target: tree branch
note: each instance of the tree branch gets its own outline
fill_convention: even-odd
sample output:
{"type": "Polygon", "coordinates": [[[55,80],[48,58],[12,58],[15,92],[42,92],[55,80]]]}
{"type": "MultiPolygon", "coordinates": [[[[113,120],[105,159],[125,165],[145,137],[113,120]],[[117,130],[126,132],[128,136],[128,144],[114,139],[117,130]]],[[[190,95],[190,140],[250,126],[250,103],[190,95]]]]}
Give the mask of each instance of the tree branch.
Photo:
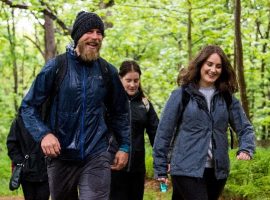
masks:
{"type": "Polygon", "coordinates": [[[11,0],[1,0],[2,2],[8,5],[13,8],[26,9],[30,8],[29,7],[28,5],[24,4],[13,4],[13,1],[11,0]]]}
{"type": "Polygon", "coordinates": [[[25,38],[31,41],[34,45],[35,47],[36,45],[36,47],[40,53],[41,53],[44,58],[45,58],[45,54],[44,53],[38,44],[33,40],[29,37],[25,35],[24,36],[25,38]]]}
{"type": "MultiPolygon", "coordinates": [[[[49,9],[47,8],[40,11],[44,13],[47,15],[53,20],[55,20],[57,24],[61,27],[66,35],[70,33],[71,32],[71,28],[68,28],[63,21],[58,18],[56,14],[55,14],[49,9]]],[[[17,4],[12,2],[14,1],[10,0],[0,0],[1,1],[7,5],[13,8],[17,8],[21,9],[30,10],[30,6],[25,4],[17,4]]]]}

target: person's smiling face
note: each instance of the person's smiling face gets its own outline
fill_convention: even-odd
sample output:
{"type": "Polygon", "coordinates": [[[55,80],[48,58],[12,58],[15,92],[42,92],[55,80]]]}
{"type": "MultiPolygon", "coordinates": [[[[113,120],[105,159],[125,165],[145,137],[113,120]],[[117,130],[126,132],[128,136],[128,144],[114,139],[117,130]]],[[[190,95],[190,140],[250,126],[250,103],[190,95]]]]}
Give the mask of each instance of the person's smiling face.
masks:
{"type": "Polygon", "coordinates": [[[102,44],[103,36],[100,30],[98,29],[91,29],[90,31],[84,34],[83,35],[78,41],[78,44],[76,50],[77,54],[85,61],[89,61],[96,60],[99,56],[99,52],[102,44]]]}
{"type": "Polygon", "coordinates": [[[209,87],[214,86],[214,85],[216,81],[220,76],[222,72],[222,62],[220,56],[216,53],[212,54],[208,57],[208,58],[203,64],[200,71],[200,78],[199,85],[202,87],[209,87]]]}

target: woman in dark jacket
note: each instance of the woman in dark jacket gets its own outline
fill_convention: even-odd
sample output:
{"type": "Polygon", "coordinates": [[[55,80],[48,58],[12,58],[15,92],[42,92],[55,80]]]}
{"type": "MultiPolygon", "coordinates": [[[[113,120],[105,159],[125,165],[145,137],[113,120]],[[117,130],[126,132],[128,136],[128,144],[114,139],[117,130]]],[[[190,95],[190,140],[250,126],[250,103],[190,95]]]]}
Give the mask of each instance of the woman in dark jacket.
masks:
{"type": "Polygon", "coordinates": [[[24,167],[22,169],[21,183],[25,200],[48,200],[50,194],[49,189],[48,178],[44,154],[43,154],[39,143],[35,142],[30,134],[24,129],[21,127],[25,127],[20,123],[23,123],[20,117],[18,117],[18,120],[14,120],[7,138],[7,143],[8,155],[11,160],[13,165],[24,163],[24,167]]]}
{"type": "Polygon", "coordinates": [[[227,129],[229,124],[238,135],[239,143],[239,150],[237,154],[237,159],[242,160],[251,160],[255,149],[255,140],[253,128],[246,116],[240,103],[233,95],[238,89],[235,73],[224,52],[220,47],[213,45],[209,45],[202,49],[196,57],[191,61],[187,70],[182,72],[180,76],[180,82],[182,86],[173,91],[164,109],[155,140],[153,152],[154,152],[154,166],[155,176],[159,181],[167,183],[168,159],[168,154],[172,138],[175,138],[174,143],[172,148],[171,159],[169,167],[172,180],[173,190],[172,200],[217,200],[222,192],[229,174],[229,165],[228,146],[227,129]]]}
{"type": "Polygon", "coordinates": [[[143,200],[144,189],[145,171],[146,173],[145,164],[145,147],[144,134],[145,130],[148,135],[151,145],[153,146],[154,139],[159,120],[153,106],[147,98],[145,97],[141,87],[140,82],[141,71],[139,65],[134,61],[124,61],[121,65],[119,73],[120,78],[123,85],[128,96],[130,105],[131,127],[132,132],[131,133],[131,150],[129,166],[126,170],[116,171],[112,171],[111,196],[111,200],[143,200]]]}

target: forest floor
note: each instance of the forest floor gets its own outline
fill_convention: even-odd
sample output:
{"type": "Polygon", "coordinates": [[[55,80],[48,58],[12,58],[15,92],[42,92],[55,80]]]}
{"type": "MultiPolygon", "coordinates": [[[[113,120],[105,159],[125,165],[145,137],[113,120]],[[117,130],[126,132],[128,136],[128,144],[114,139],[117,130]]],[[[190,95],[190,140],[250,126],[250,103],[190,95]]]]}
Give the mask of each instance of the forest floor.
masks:
{"type": "MultiPolygon", "coordinates": [[[[158,192],[159,190],[159,183],[157,181],[153,180],[146,180],[145,187],[146,191],[150,191],[148,190],[154,191],[154,193],[158,196],[155,196],[154,200],[161,200],[159,199],[166,200],[164,199],[168,200],[167,198],[163,199],[165,198],[160,197],[160,193],[158,192]]],[[[0,200],[23,200],[25,199],[21,196],[6,196],[4,197],[0,197],[0,200]]],[[[220,200],[226,200],[222,197],[220,198],[218,199],[220,200]]],[[[241,199],[233,199],[236,200],[243,200],[241,199]]],[[[150,198],[151,200],[154,198],[150,198]]]]}
{"type": "MultiPolygon", "coordinates": [[[[1,197],[0,195],[0,200],[23,200],[25,199],[21,196],[3,196],[1,197]]],[[[146,188],[154,188],[158,187],[157,183],[154,181],[150,180],[148,181],[147,179],[146,184],[146,188]]]]}

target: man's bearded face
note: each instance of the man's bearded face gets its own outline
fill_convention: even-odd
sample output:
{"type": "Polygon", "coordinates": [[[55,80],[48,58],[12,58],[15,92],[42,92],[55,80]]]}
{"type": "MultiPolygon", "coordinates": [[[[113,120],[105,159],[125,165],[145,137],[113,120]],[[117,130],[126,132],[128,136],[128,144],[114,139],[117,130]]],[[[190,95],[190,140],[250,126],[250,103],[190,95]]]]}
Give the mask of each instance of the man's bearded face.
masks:
{"type": "Polygon", "coordinates": [[[96,60],[99,56],[99,52],[102,44],[102,40],[96,39],[89,39],[80,41],[79,39],[78,44],[78,48],[80,53],[80,57],[85,61],[91,61],[96,60]]]}

